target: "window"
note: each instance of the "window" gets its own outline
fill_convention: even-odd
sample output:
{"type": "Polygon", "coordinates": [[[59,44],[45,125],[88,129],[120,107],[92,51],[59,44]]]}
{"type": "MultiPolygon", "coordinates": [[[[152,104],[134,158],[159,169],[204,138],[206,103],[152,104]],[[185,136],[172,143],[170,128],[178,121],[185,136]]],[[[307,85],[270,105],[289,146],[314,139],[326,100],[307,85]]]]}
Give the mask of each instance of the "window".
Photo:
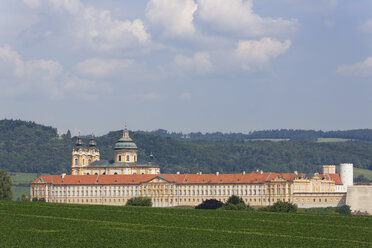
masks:
{"type": "Polygon", "coordinates": [[[134,161],[136,161],[136,156],[134,154],[134,161]]]}
{"type": "Polygon", "coordinates": [[[127,162],[128,161],[130,161],[130,158],[128,154],[126,157],[127,162]]]}
{"type": "Polygon", "coordinates": [[[89,159],[88,162],[88,164],[91,164],[91,159],[89,159]]]}
{"type": "Polygon", "coordinates": [[[78,165],[78,160],[79,159],[75,158],[75,165],[78,165]]]}
{"type": "Polygon", "coordinates": [[[85,165],[85,159],[83,159],[82,162],[83,165],[85,165]]]}
{"type": "Polygon", "coordinates": [[[121,162],[122,156],[120,155],[118,155],[118,161],[121,162]]]}

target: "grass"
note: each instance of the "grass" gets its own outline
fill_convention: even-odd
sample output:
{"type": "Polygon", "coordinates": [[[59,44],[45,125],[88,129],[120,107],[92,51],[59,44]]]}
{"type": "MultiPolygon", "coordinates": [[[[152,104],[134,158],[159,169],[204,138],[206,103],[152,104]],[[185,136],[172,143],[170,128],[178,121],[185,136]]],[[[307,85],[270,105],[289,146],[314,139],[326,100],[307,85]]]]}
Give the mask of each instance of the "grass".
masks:
{"type": "Polygon", "coordinates": [[[11,180],[12,178],[12,183],[13,199],[17,200],[21,198],[22,194],[25,193],[28,197],[30,193],[30,183],[38,177],[38,173],[26,173],[14,172],[10,172],[11,180]]]}
{"type": "Polygon", "coordinates": [[[319,143],[327,143],[342,142],[352,141],[351,139],[335,138],[318,138],[317,141],[319,143]]]}
{"type": "Polygon", "coordinates": [[[372,247],[372,216],[353,216],[329,215],[269,213],[263,212],[196,210],[136,207],[121,207],[78,205],[0,201],[0,243],[2,247],[139,247],[285,247],[372,247]]]}
{"type": "Polygon", "coordinates": [[[372,180],[372,172],[371,170],[356,168],[354,166],[353,173],[354,178],[358,177],[360,175],[364,175],[367,179],[372,180]]]}

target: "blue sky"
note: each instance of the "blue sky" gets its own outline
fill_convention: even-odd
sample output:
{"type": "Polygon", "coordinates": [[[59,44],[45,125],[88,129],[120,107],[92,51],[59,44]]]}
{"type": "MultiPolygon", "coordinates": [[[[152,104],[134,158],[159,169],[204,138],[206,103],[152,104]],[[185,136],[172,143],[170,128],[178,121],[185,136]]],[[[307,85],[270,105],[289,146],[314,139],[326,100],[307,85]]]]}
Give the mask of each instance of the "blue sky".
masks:
{"type": "Polygon", "coordinates": [[[372,2],[367,0],[354,1],[320,0],[315,1],[299,0],[264,0],[258,1],[228,0],[159,0],[137,1],[29,0],[18,1],[2,0],[0,6],[0,118],[16,118],[54,126],[64,133],[68,128],[74,132],[103,134],[111,130],[121,129],[126,121],[130,129],[139,130],[163,129],[186,132],[199,131],[248,132],[252,130],[291,128],[333,130],[363,128],[372,128],[372,2]]]}

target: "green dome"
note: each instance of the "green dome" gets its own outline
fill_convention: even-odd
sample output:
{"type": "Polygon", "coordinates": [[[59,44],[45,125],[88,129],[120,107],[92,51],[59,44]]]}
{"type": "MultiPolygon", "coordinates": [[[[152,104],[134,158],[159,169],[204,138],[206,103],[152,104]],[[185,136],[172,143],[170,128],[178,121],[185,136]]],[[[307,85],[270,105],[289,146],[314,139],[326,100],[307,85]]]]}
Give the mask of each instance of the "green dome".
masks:
{"type": "Polygon", "coordinates": [[[137,146],[133,141],[131,138],[127,138],[121,137],[115,145],[115,150],[137,150],[137,146]]]}

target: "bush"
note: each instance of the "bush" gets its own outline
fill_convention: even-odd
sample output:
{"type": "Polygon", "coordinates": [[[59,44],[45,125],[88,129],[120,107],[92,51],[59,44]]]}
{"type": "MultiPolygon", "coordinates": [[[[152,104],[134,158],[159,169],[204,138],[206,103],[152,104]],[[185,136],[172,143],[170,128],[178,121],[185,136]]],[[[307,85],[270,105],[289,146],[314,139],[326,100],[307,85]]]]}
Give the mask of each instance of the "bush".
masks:
{"type": "Polygon", "coordinates": [[[297,212],[297,205],[292,203],[288,202],[277,201],[271,206],[264,207],[259,209],[259,211],[277,212],[297,212]]]}
{"type": "Polygon", "coordinates": [[[32,197],[32,202],[46,202],[45,198],[38,198],[34,197],[33,199],[32,197]]]}
{"type": "Polygon", "coordinates": [[[253,208],[246,204],[245,203],[242,198],[235,195],[232,195],[227,201],[221,209],[226,210],[252,210],[253,212],[253,208]]]}
{"type": "Polygon", "coordinates": [[[152,206],[152,202],[151,198],[145,197],[133,197],[135,198],[131,198],[127,201],[126,206],[146,206],[150,207],[152,206]]]}
{"type": "Polygon", "coordinates": [[[335,212],[342,214],[349,215],[351,214],[351,209],[349,205],[346,205],[336,208],[335,212]]]}
{"type": "Polygon", "coordinates": [[[229,197],[226,203],[227,204],[232,204],[236,205],[240,203],[241,203],[245,204],[242,198],[235,195],[233,195],[229,197]]]}
{"type": "Polygon", "coordinates": [[[223,202],[219,201],[215,199],[209,199],[202,202],[202,203],[195,207],[195,209],[217,209],[222,207],[223,206],[223,202]]]}

